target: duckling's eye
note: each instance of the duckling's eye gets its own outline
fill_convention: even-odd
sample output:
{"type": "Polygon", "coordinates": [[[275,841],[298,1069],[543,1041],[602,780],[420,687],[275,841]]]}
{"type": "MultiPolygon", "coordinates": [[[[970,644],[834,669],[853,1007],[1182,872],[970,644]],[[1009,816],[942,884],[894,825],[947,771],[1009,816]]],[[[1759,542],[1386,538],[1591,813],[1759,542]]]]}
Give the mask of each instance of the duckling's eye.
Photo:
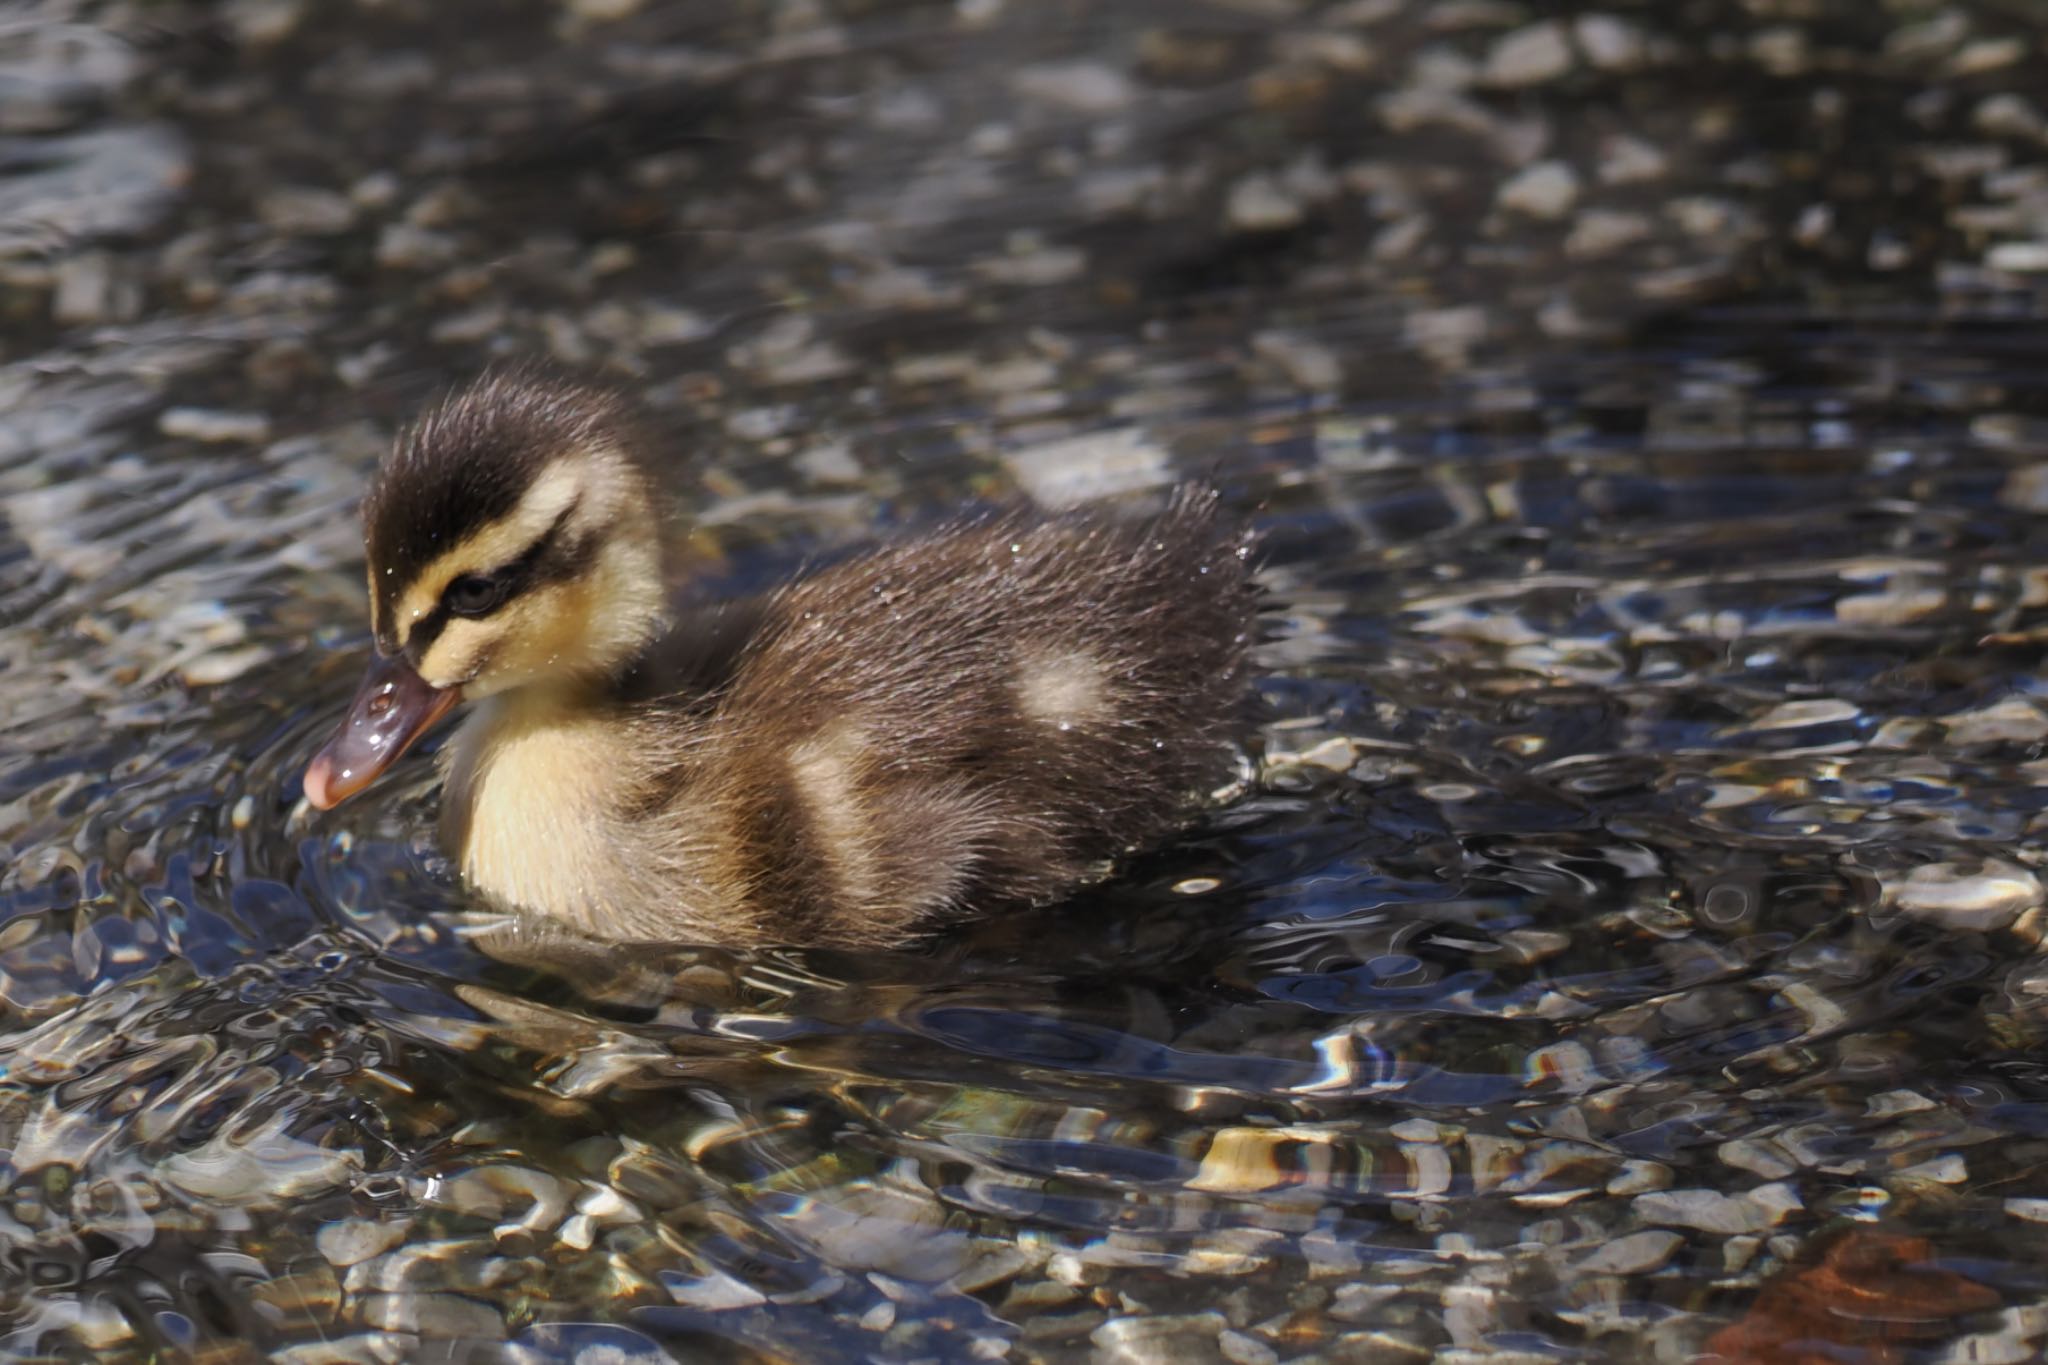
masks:
{"type": "Polygon", "coordinates": [[[481,617],[496,609],[503,602],[510,585],[509,578],[501,575],[481,574],[466,574],[453,579],[444,591],[442,600],[452,614],[464,617],[481,617]]]}

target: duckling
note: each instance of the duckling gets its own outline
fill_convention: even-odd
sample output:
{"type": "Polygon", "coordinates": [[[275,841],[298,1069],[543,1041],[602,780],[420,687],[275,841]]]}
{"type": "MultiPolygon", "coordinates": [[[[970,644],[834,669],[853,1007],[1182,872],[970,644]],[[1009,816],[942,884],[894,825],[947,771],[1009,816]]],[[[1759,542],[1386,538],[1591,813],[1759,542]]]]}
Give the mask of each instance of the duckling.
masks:
{"type": "Polygon", "coordinates": [[[467,882],[489,900],[609,941],[897,946],[955,915],[1050,901],[1186,821],[1193,798],[1227,773],[1244,707],[1257,601],[1247,534],[1226,516],[1213,489],[1182,487],[1151,521],[1120,520],[1101,512],[1003,512],[963,519],[817,570],[751,600],[674,608],[665,587],[659,488],[646,442],[620,399],[570,382],[518,373],[487,376],[425,416],[395,442],[362,507],[375,657],[343,723],[304,773],[305,798],[323,811],[359,792],[459,703],[470,708],[443,751],[442,841],[467,882]]]}

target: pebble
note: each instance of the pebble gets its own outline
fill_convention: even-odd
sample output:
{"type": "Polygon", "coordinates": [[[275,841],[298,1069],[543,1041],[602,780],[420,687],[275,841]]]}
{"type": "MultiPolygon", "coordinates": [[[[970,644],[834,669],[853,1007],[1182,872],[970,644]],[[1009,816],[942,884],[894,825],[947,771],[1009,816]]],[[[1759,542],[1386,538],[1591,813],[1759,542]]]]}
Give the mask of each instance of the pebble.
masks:
{"type": "Polygon", "coordinates": [[[1621,1169],[1605,1186],[1607,1194],[1622,1197],[1669,1188],[1674,1178],[1671,1168],[1663,1163],[1635,1159],[1624,1163],[1621,1169]]]}
{"type": "Polygon", "coordinates": [[[1017,356],[1005,360],[975,367],[968,372],[969,383],[978,391],[994,395],[1019,395],[1051,390],[1059,379],[1059,368],[1051,361],[1031,356],[1017,356]]]}
{"type": "Polygon", "coordinates": [[[2048,139],[2048,121],[2033,101],[2018,93],[2004,92],[1987,97],[1978,104],[1973,113],[1973,125],[1981,132],[1994,136],[2038,140],[2048,139]]]}
{"type": "Polygon", "coordinates": [[[507,309],[501,304],[491,303],[463,312],[453,313],[442,318],[429,329],[429,338],[438,344],[450,345],[475,343],[500,333],[506,328],[508,317],[507,309]]]}
{"type": "Polygon", "coordinates": [[[2044,903],[2043,889],[2036,875],[2027,868],[1996,858],[1987,858],[1974,867],[1953,863],[1936,863],[1914,867],[1902,877],[1892,872],[1881,876],[1885,900],[1910,915],[1942,924],[1952,929],[1986,932],[2006,927],[2024,911],[2044,903]]]}
{"type": "Polygon", "coordinates": [[[1939,1107],[1936,1101],[1916,1092],[1908,1090],[1893,1090],[1872,1096],[1866,1102],[1865,1114],[1874,1118],[1891,1118],[1918,1112],[1926,1112],[1939,1107]]]}
{"type": "Polygon", "coordinates": [[[142,307],[142,293],[139,285],[118,268],[111,253],[88,250],[61,261],[56,266],[51,311],[53,319],[61,324],[93,323],[134,318],[142,307]]]}
{"type": "Polygon", "coordinates": [[[305,0],[231,0],[223,9],[237,41],[243,44],[259,48],[273,45],[290,36],[303,21],[307,6],[305,0]]]}
{"type": "Polygon", "coordinates": [[[352,1150],[327,1148],[289,1135],[281,1127],[287,1120],[280,1117],[268,1126],[233,1138],[218,1133],[197,1149],[172,1154],[157,1166],[159,1178],[192,1196],[234,1206],[273,1207],[301,1197],[323,1193],[345,1184],[361,1165],[360,1155],[352,1150]]]}
{"type": "Polygon", "coordinates": [[[1893,1179],[1901,1183],[1958,1185],[1968,1182],[1968,1169],[1966,1160],[1960,1154],[1948,1153],[1897,1171],[1893,1179]]]}
{"type": "Polygon", "coordinates": [[[1057,509],[1077,506],[1093,501],[1170,483],[1174,472],[1169,453],[1135,428],[1118,428],[1035,445],[1007,453],[1003,462],[1022,489],[1040,506],[1057,509]]]}
{"type": "Polygon", "coordinates": [[[1781,24],[1760,30],[1749,37],[1748,46],[1750,56],[1775,77],[1788,78],[1807,72],[1812,62],[1812,48],[1805,30],[1795,25],[1781,24]]]}
{"type": "Polygon", "coordinates": [[[1343,364],[1334,351],[1320,343],[1298,334],[1276,331],[1267,331],[1256,334],[1252,340],[1253,354],[1284,372],[1291,381],[1302,389],[1320,392],[1335,391],[1343,385],[1343,364]]]}
{"type": "Polygon", "coordinates": [[[393,223],[385,226],[379,234],[375,250],[377,263],[386,268],[420,270],[445,265],[455,259],[459,252],[459,243],[448,234],[404,223],[393,223]]]}
{"type": "Polygon", "coordinates": [[[1280,1356],[1273,1348],[1241,1331],[1227,1330],[1218,1335],[1217,1344],[1223,1357],[1235,1365],[1277,1365],[1280,1356]]]}
{"type": "Polygon", "coordinates": [[[565,0],[568,13],[585,22],[602,23],[615,22],[639,12],[645,0],[565,0]]]}
{"type": "Polygon", "coordinates": [[[2028,274],[2048,272],[2048,241],[2007,242],[1992,247],[1986,255],[1986,263],[1991,269],[2028,274]]]}
{"type": "Polygon", "coordinates": [[[1264,173],[1252,173],[1233,185],[1227,201],[1226,220],[1231,229],[1242,232],[1278,231],[1297,226],[1304,218],[1304,209],[1299,199],[1286,190],[1276,178],[1264,173]]]}
{"type": "Polygon", "coordinates": [[[374,1332],[355,1334],[285,1347],[271,1352],[267,1358],[275,1365],[393,1365],[416,1354],[418,1338],[407,1335],[374,1332]]]}
{"type": "Polygon", "coordinates": [[[1836,618],[1845,624],[1884,627],[1901,626],[1922,620],[1940,611],[1947,603],[1947,592],[1937,587],[1920,587],[1903,580],[1878,591],[1845,595],[1836,601],[1836,618]]]}
{"type": "Polygon", "coordinates": [[[1011,76],[1012,88],[1023,98],[1075,114],[1102,115],[1118,112],[1135,102],[1137,89],[1122,70],[1102,63],[1086,60],[1025,66],[1011,76]]]}
{"type": "Polygon", "coordinates": [[[1568,164],[1558,161],[1543,161],[1527,167],[1503,184],[1496,195],[1500,207],[1546,221],[1560,219],[1570,212],[1578,199],[1580,184],[1577,174],[1568,164]]]}
{"type": "Polygon", "coordinates": [[[1382,1307],[1406,1291],[1402,1285],[1364,1281],[1352,1281],[1336,1287],[1328,1308],[1329,1317],[1340,1322],[1367,1322],[1383,1316],[1382,1307]]]}
{"type": "Polygon", "coordinates": [[[1926,20],[1903,25],[1890,34],[1883,45],[1888,55],[1905,60],[1924,60],[1948,53],[1967,37],[1970,19],[1959,10],[1942,10],[1926,20]]]}
{"type": "Polygon", "coordinates": [[[1454,369],[1463,365],[1470,348],[1486,337],[1490,324],[1489,310],[1476,305],[1439,309],[1420,309],[1408,315],[1404,327],[1406,343],[1429,357],[1443,368],[1454,369]]]}
{"type": "Polygon", "coordinates": [[[1565,242],[1565,251],[1576,260],[1598,260],[1650,237],[1654,229],[1648,217],[1638,212],[1591,209],[1580,214],[1574,221],[1572,229],[1565,242]]]}
{"type": "Polygon", "coordinates": [[[1091,1332],[1090,1339],[1096,1348],[1095,1365],[1176,1365],[1214,1357],[1227,1324],[1221,1313],[1211,1311],[1193,1314],[1111,1318],[1091,1332]]]}
{"type": "Polygon", "coordinates": [[[1085,273],[1088,261],[1085,251],[1074,247],[1058,247],[1039,242],[1026,249],[977,261],[972,268],[978,276],[992,283],[1021,287],[1046,287],[1078,279],[1085,273]]]}
{"type": "Polygon", "coordinates": [[[1302,1235],[1299,1244],[1301,1254],[1308,1267],[1311,1278],[1328,1278],[1353,1275],[1363,1268],[1363,1258],[1350,1239],[1336,1235],[1332,1230],[1319,1228],[1302,1235]]]}
{"type": "Polygon", "coordinates": [[[1574,58],[1563,25],[1554,21],[1543,21],[1507,34],[1496,41],[1486,59],[1483,78],[1488,85],[1512,88],[1528,87],[1552,80],[1571,69],[1574,58]]]}
{"type": "Polygon", "coordinates": [[[2024,697],[2008,696],[1986,707],[1951,714],[1943,719],[1944,738],[1951,744],[1964,745],[2005,742],[2016,743],[2032,743],[2048,737],[2048,718],[2035,703],[2024,697]]]}
{"type": "Polygon", "coordinates": [[[1789,1184],[1773,1183],[1734,1195],[1702,1188],[1659,1191],[1638,1196],[1632,1204],[1637,1216],[1645,1222],[1682,1226],[1720,1235],[1756,1234],[1778,1225],[1786,1215],[1804,1206],[1798,1194],[1789,1184]]]}
{"type": "Polygon", "coordinates": [[[721,1311],[757,1307],[767,1302],[767,1295],[722,1270],[715,1270],[697,1278],[663,1275],[663,1285],[675,1302],[686,1307],[707,1311],[721,1311]]]}
{"type": "Polygon", "coordinates": [[[1662,1266],[1685,1241],[1683,1235],[1663,1230],[1647,1230],[1617,1238],[1602,1245],[1573,1266],[1575,1273],[1632,1275],[1650,1272],[1662,1266]]]}
{"type": "Polygon", "coordinates": [[[1798,1167],[1772,1145],[1759,1139],[1745,1138],[1722,1143],[1715,1153],[1723,1163],[1733,1168],[1749,1172],[1768,1180],[1776,1180],[1794,1174],[1798,1167]]]}
{"type": "Polygon", "coordinates": [[[501,1315],[485,1303],[454,1294],[398,1292],[365,1294],[354,1305],[355,1316],[365,1325],[386,1331],[415,1333],[430,1339],[493,1341],[504,1340],[508,1334],[501,1315]]]}
{"type": "Polygon", "coordinates": [[[495,1161],[434,1182],[430,1190],[433,1203],[468,1216],[495,1221],[499,1237],[520,1230],[529,1231],[554,1227],[569,1211],[571,1187],[558,1177],[538,1169],[495,1161]]]}
{"type": "Polygon", "coordinates": [[[263,194],[257,205],[257,213],[272,229],[290,235],[332,235],[347,231],[354,225],[358,210],[358,204],[346,194],[313,187],[281,187],[263,194]]]}
{"type": "Polygon", "coordinates": [[[1668,156],[1655,145],[1643,139],[1628,134],[1616,134],[1603,139],[1596,173],[1602,183],[1610,185],[1643,184],[1664,178],[1669,172],[1668,156]]]}
{"type": "Polygon", "coordinates": [[[268,439],[271,431],[270,421],[266,414],[185,407],[175,407],[166,410],[158,417],[158,429],[167,436],[209,443],[257,443],[268,439]]]}
{"type": "Polygon", "coordinates": [[[2019,37],[2007,37],[1975,40],[1966,44],[1951,57],[1944,67],[1944,74],[1952,78],[1969,78],[2010,66],[2022,60],[2028,52],[2028,44],[2019,37]]]}
{"type": "Polygon", "coordinates": [[[798,314],[790,314],[775,321],[749,341],[731,348],[733,363],[768,385],[791,385],[817,382],[842,376],[856,369],[854,360],[835,343],[815,337],[813,320],[798,314]]]}
{"type": "Polygon", "coordinates": [[[1614,15],[1596,13],[1578,16],[1574,28],[1578,46],[1592,66],[1605,71],[1624,72],[1637,70],[1648,63],[1651,53],[1649,40],[1639,25],[1614,15]]]}
{"type": "Polygon", "coordinates": [[[662,304],[648,304],[638,311],[635,339],[642,345],[652,347],[687,345],[706,339],[715,333],[716,327],[699,312],[685,307],[662,304]]]}
{"type": "Polygon", "coordinates": [[[353,1218],[324,1225],[316,1235],[315,1244],[322,1256],[334,1267],[345,1268],[366,1261],[391,1249],[404,1239],[411,1225],[410,1220],[402,1219],[387,1221],[353,1218]]]}

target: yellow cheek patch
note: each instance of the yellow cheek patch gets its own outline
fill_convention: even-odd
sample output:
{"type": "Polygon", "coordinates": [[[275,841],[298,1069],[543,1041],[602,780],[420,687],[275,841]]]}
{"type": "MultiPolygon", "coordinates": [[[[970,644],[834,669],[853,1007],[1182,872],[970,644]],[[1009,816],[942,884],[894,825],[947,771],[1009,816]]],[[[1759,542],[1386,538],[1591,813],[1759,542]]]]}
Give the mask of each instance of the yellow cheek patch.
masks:
{"type": "Polygon", "coordinates": [[[518,596],[490,616],[480,619],[452,618],[422,656],[419,672],[433,686],[469,685],[472,695],[483,695],[551,673],[583,667],[590,644],[590,617],[596,594],[586,580],[540,586],[518,596]]]}
{"type": "MultiPolygon", "coordinates": [[[[407,587],[396,603],[395,621],[391,623],[403,642],[417,623],[434,610],[451,580],[463,574],[489,571],[510,562],[529,549],[584,492],[584,480],[579,469],[587,458],[572,455],[546,467],[531,485],[512,514],[477,531],[434,559],[407,587]]],[[[377,597],[373,580],[372,601],[377,597]]]]}
{"type": "Polygon", "coordinates": [[[434,687],[444,688],[468,682],[494,655],[508,625],[496,618],[481,620],[457,618],[449,621],[422,656],[418,669],[422,678],[434,687]]]}

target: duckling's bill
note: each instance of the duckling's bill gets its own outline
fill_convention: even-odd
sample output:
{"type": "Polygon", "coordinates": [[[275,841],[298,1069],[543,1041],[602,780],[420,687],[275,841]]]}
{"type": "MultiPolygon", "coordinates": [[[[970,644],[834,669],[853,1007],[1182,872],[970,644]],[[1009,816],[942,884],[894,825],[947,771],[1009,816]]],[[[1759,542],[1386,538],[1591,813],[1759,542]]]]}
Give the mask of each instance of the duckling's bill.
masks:
{"type": "Polygon", "coordinates": [[[460,687],[437,688],[425,681],[403,655],[375,657],[340,727],[311,761],[302,780],[305,797],[316,809],[329,810],[370,784],[461,699],[460,687]]]}

